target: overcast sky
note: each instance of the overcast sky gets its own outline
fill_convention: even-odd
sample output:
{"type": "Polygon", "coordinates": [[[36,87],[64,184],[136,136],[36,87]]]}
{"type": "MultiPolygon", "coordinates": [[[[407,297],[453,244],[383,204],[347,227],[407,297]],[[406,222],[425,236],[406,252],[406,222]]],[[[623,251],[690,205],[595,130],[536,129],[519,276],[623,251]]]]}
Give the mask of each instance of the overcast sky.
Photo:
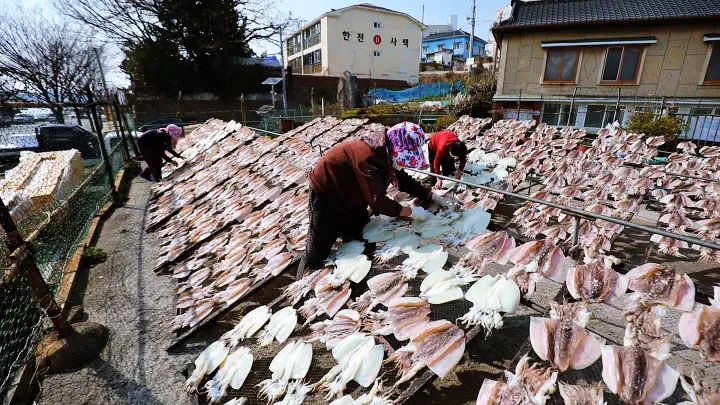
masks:
{"type": "MultiPolygon", "coordinates": [[[[428,24],[442,24],[447,22],[449,15],[458,14],[458,27],[470,32],[470,26],[467,20],[471,14],[472,0],[442,0],[438,1],[396,0],[375,0],[368,3],[406,13],[428,24]]],[[[275,0],[278,8],[286,12],[290,11],[296,16],[309,22],[320,15],[332,9],[336,9],[364,2],[361,0],[275,0]]],[[[490,26],[495,19],[497,10],[508,4],[510,0],[476,0],[477,4],[476,17],[476,36],[488,40],[490,26]]],[[[108,80],[119,86],[128,86],[129,82],[116,66],[111,71],[107,72],[108,80]]],[[[40,6],[45,13],[55,13],[51,0],[23,0],[22,4],[28,6],[40,6]]],[[[258,54],[265,52],[271,55],[279,55],[280,51],[277,46],[265,43],[255,43],[251,45],[258,54]]],[[[114,66],[119,65],[123,55],[115,49],[112,53],[112,61],[114,66]]],[[[18,1],[16,0],[0,0],[0,6],[18,1]]]]}

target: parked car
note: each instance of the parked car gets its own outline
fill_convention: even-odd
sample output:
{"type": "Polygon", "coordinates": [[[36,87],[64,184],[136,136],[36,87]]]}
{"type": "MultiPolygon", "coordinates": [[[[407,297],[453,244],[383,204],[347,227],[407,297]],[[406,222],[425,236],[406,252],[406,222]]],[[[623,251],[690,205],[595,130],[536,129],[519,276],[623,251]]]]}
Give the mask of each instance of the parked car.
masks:
{"type": "Polygon", "coordinates": [[[12,119],[8,118],[0,117],[0,128],[6,127],[10,127],[12,124],[12,119]]]}
{"type": "Polygon", "coordinates": [[[13,123],[16,124],[27,124],[34,123],[34,118],[32,115],[26,114],[16,114],[13,119],[13,123]]]}
{"type": "Polygon", "coordinates": [[[142,133],[154,129],[163,128],[171,124],[177,125],[181,127],[188,125],[196,124],[198,123],[197,119],[185,117],[183,118],[163,118],[157,119],[145,124],[138,128],[138,131],[142,133]]]}
{"type": "Polygon", "coordinates": [[[58,124],[47,124],[35,128],[35,133],[13,134],[0,137],[0,165],[5,166],[13,166],[19,162],[20,153],[24,151],[43,152],[76,149],[80,152],[86,165],[96,164],[101,157],[98,141],[96,136],[83,128],[76,125],[58,124]]]}

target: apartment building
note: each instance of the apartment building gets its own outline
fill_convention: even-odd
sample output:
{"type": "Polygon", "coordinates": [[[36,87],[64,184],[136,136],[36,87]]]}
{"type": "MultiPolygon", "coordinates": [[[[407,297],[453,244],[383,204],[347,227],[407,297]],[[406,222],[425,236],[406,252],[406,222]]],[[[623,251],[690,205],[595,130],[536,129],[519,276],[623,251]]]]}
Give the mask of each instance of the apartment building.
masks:
{"type": "Polygon", "coordinates": [[[504,117],[532,118],[555,125],[571,125],[595,131],[615,121],[625,124],[632,112],[649,110],[662,114],[677,114],[683,116],[691,126],[685,135],[720,141],[720,2],[700,0],[538,0],[533,2],[513,1],[510,10],[492,28],[499,58],[497,62],[498,84],[495,100],[496,113],[504,117]]]}
{"type": "Polygon", "coordinates": [[[422,31],[427,27],[414,18],[404,13],[366,3],[330,11],[320,16],[291,36],[285,42],[285,53],[288,65],[292,67],[294,74],[308,74],[332,76],[341,76],[345,71],[349,71],[361,78],[373,78],[406,81],[413,84],[419,81],[419,65],[422,42],[422,31]]]}

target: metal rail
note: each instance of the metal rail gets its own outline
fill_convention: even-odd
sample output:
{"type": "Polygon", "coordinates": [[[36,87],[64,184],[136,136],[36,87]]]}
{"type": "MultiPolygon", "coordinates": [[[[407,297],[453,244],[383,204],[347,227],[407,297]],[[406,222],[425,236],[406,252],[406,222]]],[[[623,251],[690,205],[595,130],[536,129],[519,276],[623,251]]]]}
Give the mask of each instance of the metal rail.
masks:
{"type": "Polygon", "coordinates": [[[417,169],[405,168],[407,170],[416,172],[465,185],[471,187],[478,188],[483,190],[501,194],[523,200],[545,205],[565,211],[574,214],[598,219],[639,230],[664,236],[713,249],[720,249],[720,245],[699,239],[679,234],[674,233],[658,228],[646,226],[615,218],[582,210],[567,206],[519,194],[469,182],[417,169]]]}

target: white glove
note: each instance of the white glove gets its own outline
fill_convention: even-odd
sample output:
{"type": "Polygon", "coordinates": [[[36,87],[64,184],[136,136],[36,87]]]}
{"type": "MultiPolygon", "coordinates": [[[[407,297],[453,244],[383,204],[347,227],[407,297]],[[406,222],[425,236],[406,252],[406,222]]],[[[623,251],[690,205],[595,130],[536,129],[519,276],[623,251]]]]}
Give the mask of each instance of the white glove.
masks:
{"type": "Polygon", "coordinates": [[[433,192],[431,197],[433,201],[437,203],[443,207],[447,207],[451,205],[451,199],[445,196],[448,193],[433,192]]]}
{"type": "Polygon", "coordinates": [[[428,216],[428,212],[423,208],[419,206],[412,206],[411,209],[412,211],[409,217],[415,220],[419,221],[423,221],[427,220],[428,216]]]}

